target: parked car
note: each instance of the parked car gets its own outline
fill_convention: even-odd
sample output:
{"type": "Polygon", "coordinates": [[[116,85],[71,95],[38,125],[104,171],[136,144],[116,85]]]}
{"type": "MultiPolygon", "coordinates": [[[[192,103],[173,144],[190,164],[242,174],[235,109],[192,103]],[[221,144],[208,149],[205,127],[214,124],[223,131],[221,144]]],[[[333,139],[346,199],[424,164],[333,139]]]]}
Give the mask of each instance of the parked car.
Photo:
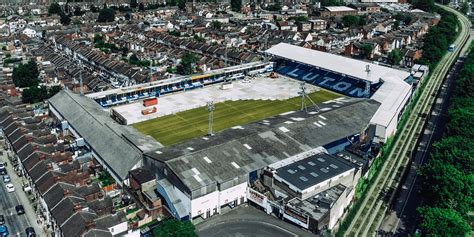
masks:
{"type": "Polygon", "coordinates": [[[0,225],[1,225],[5,224],[5,220],[4,215],[0,215],[0,225]]]}
{"type": "Polygon", "coordinates": [[[21,205],[19,205],[15,207],[15,209],[18,215],[26,214],[25,213],[25,211],[23,206],[21,205]]]}
{"type": "Polygon", "coordinates": [[[5,237],[7,237],[9,234],[8,227],[4,225],[0,225],[0,236],[5,237]]]}
{"type": "Polygon", "coordinates": [[[12,183],[8,183],[5,185],[8,193],[14,192],[15,190],[15,188],[13,184],[12,183]]]}
{"type": "Polygon", "coordinates": [[[3,177],[3,181],[4,183],[8,183],[11,182],[11,177],[10,179],[9,175],[4,175],[3,177]]]}
{"type": "Polygon", "coordinates": [[[28,237],[35,237],[36,235],[35,231],[33,227],[28,227],[25,229],[26,235],[28,237]]]}

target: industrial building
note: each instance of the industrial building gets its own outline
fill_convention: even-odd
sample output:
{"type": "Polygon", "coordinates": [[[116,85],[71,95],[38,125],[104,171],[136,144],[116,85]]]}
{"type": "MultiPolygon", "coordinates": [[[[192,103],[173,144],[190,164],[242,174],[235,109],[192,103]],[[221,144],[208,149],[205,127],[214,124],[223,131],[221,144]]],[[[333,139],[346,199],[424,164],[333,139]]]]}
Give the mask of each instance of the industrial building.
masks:
{"type": "Polygon", "coordinates": [[[309,49],[284,43],[281,43],[265,51],[269,54],[273,56],[277,62],[277,66],[276,71],[281,74],[316,85],[353,97],[360,97],[371,98],[381,103],[380,107],[372,119],[370,123],[376,126],[375,142],[384,142],[391,136],[395,134],[397,126],[406,105],[410,100],[412,93],[412,86],[408,83],[412,81],[412,76],[407,72],[371,63],[319,51],[309,49]]]}

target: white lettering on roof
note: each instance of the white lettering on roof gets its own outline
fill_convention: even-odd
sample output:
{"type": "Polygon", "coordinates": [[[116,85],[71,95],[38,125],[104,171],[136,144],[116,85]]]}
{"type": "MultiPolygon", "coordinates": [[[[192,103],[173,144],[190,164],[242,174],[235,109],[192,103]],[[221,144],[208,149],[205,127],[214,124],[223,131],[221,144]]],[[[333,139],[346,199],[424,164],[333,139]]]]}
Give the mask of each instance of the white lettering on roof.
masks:
{"type": "Polygon", "coordinates": [[[208,163],[212,163],[212,161],[206,156],[202,158],[208,163]]]}

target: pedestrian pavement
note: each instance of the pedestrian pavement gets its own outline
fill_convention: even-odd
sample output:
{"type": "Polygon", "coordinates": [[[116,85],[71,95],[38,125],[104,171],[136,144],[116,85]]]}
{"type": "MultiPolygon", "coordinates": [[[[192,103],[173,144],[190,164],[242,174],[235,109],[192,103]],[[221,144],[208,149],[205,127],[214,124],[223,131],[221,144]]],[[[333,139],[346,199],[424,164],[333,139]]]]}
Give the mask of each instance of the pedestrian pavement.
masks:
{"type": "Polygon", "coordinates": [[[7,156],[7,152],[10,152],[11,155],[14,155],[9,151],[5,151],[1,146],[0,149],[4,153],[0,157],[0,162],[4,163],[7,162],[6,168],[9,175],[11,179],[11,183],[15,186],[15,194],[18,198],[20,202],[23,206],[25,210],[25,214],[28,220],[28,224],[35,229],[37,236],[47,236],[46,232],[43,230],[42,226],[38,223],[38,219],[35,211],[33,207],[33,204],[23,189],[23,183],[26,183],[24,176],[20,177],[17,174],[14,170],[14,168],[9,160],[7,156]]]}

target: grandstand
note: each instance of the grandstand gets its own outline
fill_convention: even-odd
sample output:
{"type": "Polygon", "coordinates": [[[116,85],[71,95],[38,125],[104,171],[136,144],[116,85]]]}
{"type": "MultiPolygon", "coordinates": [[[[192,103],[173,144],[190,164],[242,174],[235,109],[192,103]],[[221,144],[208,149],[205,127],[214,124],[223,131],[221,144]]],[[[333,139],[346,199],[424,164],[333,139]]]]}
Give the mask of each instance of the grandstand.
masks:
{"type": "Polygon", "coordinates": [[[127,103],[152,97],[159,97],[162,95],[182,91],[186,91],[230,80],[235,80],[242,79],[245,74],[253,74],[273,71],[273,62],[255,62],[253,63],[244,64],[210,71],[203,74],[191,76],[182,76],[146,83],[115,89],[88,94],[87,97],[92,98],[103,107],[109,107],[127,103]]]}
{"type": "Polygon", "coordinates": [[[382,105],[372,119],[371,123],[376,125],[376,132],[375,141],[385,142],[387,138],[395,133],[399,118],[403,112],[405,107],[411,96],[411,85],[407,83],[411,77],[410,73],[366,62],[332,54],[309,49],[285,43],[281,43],[265,51],[274,57],[276,64],[276,72],[286,76],[313,84],[352,97],[367,98],[371,98],[381,103],[382,105]]]}

